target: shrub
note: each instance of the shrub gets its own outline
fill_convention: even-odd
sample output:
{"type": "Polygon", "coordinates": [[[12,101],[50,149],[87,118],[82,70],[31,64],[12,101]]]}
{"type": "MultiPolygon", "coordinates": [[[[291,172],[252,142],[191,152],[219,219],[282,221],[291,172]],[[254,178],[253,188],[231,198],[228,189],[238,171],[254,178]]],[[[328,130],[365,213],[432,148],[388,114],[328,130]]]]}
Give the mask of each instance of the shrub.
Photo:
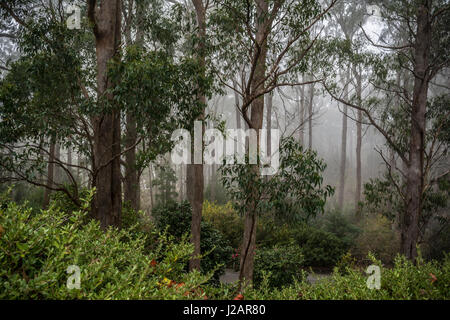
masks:
{"type": "Polygon", "coordinates": [[[424,253],[428,259],[440,260],[444,258],[444,254],[450,252],[450,214],[448,214],[447,220],[442,221],[442,222],[436,219],[438,221],[433,221],[428,229],[424,239],[423,249],[424,253]]]}
{"type": "Polygon", "coordinates": [[[203,204],[203,212],[202,214],[205,221],[209,223],[223,234],[224,238],[228,241],[233,248],[238,248],[241,244],[242,240],[243,228],[243,219],[239,215],[234,209],[231,202],[227,202],[225,205],[221,205],[205,200],[203,204]]]}
{"type": "Polygon", "coordinates": [[[292,234],[295,241],[302,249],[305,261],[304,262],[306,266],[319,267],[332,267],[337,263],[346,252],[346,244],[341,240],[331,233],[319,229],[304,225],[300,225],[293,230],[292,234]]]}
{"type": "Polygon", "coordinates": [[[262,282],[265,274],[268,274],[268,285],[274,288],[291,284],[295,280],[301,280],[303,275],[301,268],[304,260],[301,248],[297,245],[292,244],[285,246],[275,246],[271,248],[258,248],[255,253],[254,270],[254,277],[253,281],[255,286],[259,286],[262,282]]]}
{"type": "Polygon", "coordinates": [[[33,215],[31,208],[8,201],[0,210],[0,299],[168,299],[201,298],[201,295],[193,296],[189,292],[208,280],[208,276],[202,276],[199,272],[185,273],[184,268],[193,251],[192,246],[185,238],[176,243],[166,235],[157,233],[155,228],[147,237],[140,233],[135,233],[131,230],[110,228],[105,232],[101,230],[98,221],[92,220],[85,223],[89,201],[83,200],[83,209],[69,214],[60,210],[52,203],[49,209],[33,215]],[[81,272],[81,288],[69,290],[66,285],[69,276],[66,271],[69,265],[77,265],[81,272]],[[150,248],[146,246],[148,238],[152,239],[150,248]],[[172,286],[175,280],[181,285],[172,286]]]}
{"type": "Polygon", "coordinates": [[[402,300],[417,299],[448,299],[450,296],[450,259],[442,264],[435,262],[425,263],[420,260],[417,266],[402,256],[396,256],[393,269],[383,267],[380,261],[376,261],[372,258],[372,263],[380,266],[381,274],[381,287],[379,290],[373,289],[369,289],[366,284],[368,276],[363,270],[353,269],[349,269],[347,274],[343,275],[336,273],[330,278],[322,281],[313,286],[307,285],[303,285],[300,290],[303,299],[398,299],[402,300]]]}
{"type": "Polygon", "coordinates": [[[287,245],[292,243],[293,237],[293,226],[286,224],[281,224],[277,223],[275,219],[267,217],[263,217],[257,221],[257,243],[262,246],[271,247],[278,245],[287,245]]]}
{"type": "Polygon", "coordinates": [[[352,251],[357,258],[361,260],[370,252],[374,253],[378,257],[385,263],[391,264],[399,250],[399,238],[395,231],[392,228],[392,224],[385,216],[379,215],[371,216],[364,219],[362,223],[362,231],[356,239],[354,247],[352,251]]]}
{"type": "Polygon", "coordinates": [[[268,247],[277,246],[287,246],[293,243],[301,247],[304,258],[303,261],[303,266],[332,268],[341,258],[347,252],[347,244],[333,234],[324,230],[320,229],[304,224],[296,224],[292,225],[284,224],[280,225],[276,224],[274,220],[263,218],[259,227],[257,235],[257,242],[262,246],[268,247]]]}
{"type": "MultiPolygon", "coordinates": [[[[50,194],[50,200],[53,204],[54,207],[67,213],[79,210],[80,209],[68,196],[65,192],[61,191],[57,191],[50,194]]],[[[77,190],[80,199],[86,199],[90,193],[90,189],[86,188],[81,188],[77,190]]],[[[71,194],[75,194],[75,186],[69,185],[66,187],[71,194]]]]}
{"type": "Polygon", "coordinates": [[[6,195],[14,201],[21,204],[25,203],[35,211],[40,212],[38,211],[42,208],[44,195],[44,188],[34,186],[24,182],[18,182],[14,184],[9,186],[4,184],[0,184],[0,192],[6,195]]]}
{"type": "MultiPolygon", "coordinates": [[[[425,262],[419,259],[417,266],[402,256],[397,256],[393,268],[384,267],[381,262],[369,257],[370,262],[381,267],[381,289],[368,289],[367,284],[368,275],[362,270],[355,268],[348,268],[345,274],[334,272],[331,277],[319,281],[314,284],[310,284],[304,279],[300,281],[293,281],[290,285],[279,288],[270,288],[268,284],[269,277],[263,278],[263,283],[258,287],[247,286],[242,293],[245,300],[423,300],[446,300],[450,299],[450,256],[446,255],[442,262],[435,261],[425,262]]],[[[207,286],[206,293],[216,299],[232,299],[236,294],[235,285],[222,285],[221,287],[212,289],[207,286]]]]}
{"type": "Polygon", "coordinates": [[[145,229],[150,222],[150,218],[149,217],[144,211],[140,210],[137,211],[132,208],[128,205],[127,204],[123,206],[122,211],[122,228],[132,228],[133,226],[137,226],[140,230],[145,229]]]}
{"type": "MultiPolygon", "coordinates": [[[[229,243],[220,232],[216,229],[208,222],[202,221],[201,226],[201,251],[203,256],[201,260],[201,268],[203,272],[210,272],[215,269],[213,279],[218,283],[219,276],[224,273],[225,265],[230,261],[232,253],[232,249],[229,243]],[[222,266],[218,267],[219,263],[222,266]]],[[[191,208],[189,202],[185,201],[181,203],[171,202],[166,205],[161,205],[154,208],[152,212],[155,218],[157,226],[159,230],[167,230],[168,234],[172,235],[177,239],[181,239],[190,233],[191,220],[192,214],[191,208]]]]}
{"type": "Polygon", "coordinates": [[[352,223],[349,217],[343,214],[339,211],[331,211],[324,215],[322,222],[322,227],[324,230],[333,234],[345,243],[346,249],[349,249],[353,245],[356,238],[361,231],[356,224],[352,223]]]}

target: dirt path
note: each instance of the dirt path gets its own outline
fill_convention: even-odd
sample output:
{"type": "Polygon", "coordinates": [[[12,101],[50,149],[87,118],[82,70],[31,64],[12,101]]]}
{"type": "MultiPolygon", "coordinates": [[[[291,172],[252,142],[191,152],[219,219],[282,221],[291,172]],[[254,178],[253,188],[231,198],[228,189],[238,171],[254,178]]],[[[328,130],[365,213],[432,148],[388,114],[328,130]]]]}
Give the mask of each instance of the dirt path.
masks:
{"type": "MultiPolygon", "coordinates": [[[[225,269],[225,273],[221,276],[220,277],[220,282],[223,283],[234,283],[238,281],[239,277],[239,272],[236,272],[232,269],[225,269]]],[[[321,280],[330,276],[330,274],[313,273],[311,273],[307,275],[307,280],[310,284],[314,284],[321,280]]]]}
{"type": "Polygon", "coordinates": [[[221,283],[233,283],[238,281],[239,277],[239,272],[236,272],[232,269],[225,269],[225,272],[219,279],[221,283]]]}

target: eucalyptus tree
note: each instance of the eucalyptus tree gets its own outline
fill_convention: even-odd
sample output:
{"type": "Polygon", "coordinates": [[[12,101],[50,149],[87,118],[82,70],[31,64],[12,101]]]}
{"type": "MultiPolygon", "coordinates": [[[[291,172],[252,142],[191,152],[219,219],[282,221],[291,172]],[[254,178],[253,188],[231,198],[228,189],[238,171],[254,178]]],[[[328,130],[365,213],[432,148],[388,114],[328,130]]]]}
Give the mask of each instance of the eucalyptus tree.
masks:
{"type": "MultiPolygon", "coordinates": [[[[359,25],[363,24],[365,19],[367,16],[367,1],[341,1],[333,8],[332,12],[333,22],[339,26],[336,37],[345,39],[351,45],[357,32],[359,29],[359,25]]],[[[348,127],[347,123],[348,119],[348,106],[343,104],[341,147],[340,172],[338,199],[338,208],[342,209],[344,202],[347,152],[347,135],[348,127]]],[[[350,72],[355,70],[350,60],[348,65],[344,66],[344,70],[340,74],[340,80],[344,83],[343,98],[348,101],[349,97],[350,85],[352,73],[350,72]]],[[[361,164],[357,162],[357,176],[360,177],[361,164]]],[[[362,131],[357,121],[357,132],[362,131]]],[[[359,146],[361,136],[358,135],[357,139],[359,146]]],[[[360,180],[357,180],[357,191],[360,184],[360,180]]],[[[358,190],[357,194],[361,192],[358,190]]],[[[358,153],[360,158],[360,153],[358,153]]]]}
{"type": "MultiPolygon", "coordinates": [[[[217,71],[222,84],[237,92],[242,99],[240,110],[243,117],[249,128],[256,130],[257,138],[257,154],[260,154],[261,138],[258,133],[262,126],[264,107],[264,96],[280,86],[303,85],[295,78],[299,71],[305,71],[308,55],[316,42],[320,32],[313,32],[312,28],[319,23],[329,11],[336,1],[324,8],[320,5],[319,1],[303,1],[265,0],[245,1],[228,0],[216,2],[212,13],[211,28],[214,35],[215,59],[218,63],[217,71]],[[239,72],[241,81],[235,88],[230,85],[228,79],[234,79],[239,72]]],[[[252,173],[248,181],[250,188],[246,189],[246,195],[249,199],[243,208],[244,218],[244,232],[240,266],[240,283],[245,283],[252,280],[253,274],[253,259],[255,247],[258,199],[255,179],[259,176],[260,164],[249,164],[249,169],[252,173]]]]}
{"type": "Polygon", "coordinates": [[[415,0],[399,0],[386,2],[376,2],[380,10],[380,15],[387,28],[400,36],[394,37],[389,33],[377,40],[368,35],[364,28],[361,29],[366,39],[378,52],[375,59],[371,59],[367,66],[371,66],[373,73],[371,83],[379,94],[359,103],[346,101],[333,93],[335,99],[363,113],[369,123],[383,135],[389,147],[393,150],[404,167],[398,168],[394,161],[390,161],[379,151],[387,166],[387,178],[400,199],[399,218],[401,233],[401,251],[408,258],[414,260],[417,255],[417,246],[422,236],[425,212],[430,208],[430,197],[435,184],[448,175],[448,168],[436,171],[436,161],[446,154],[448,143],[445,127],[448,123],[448,108],[441,107],[448,104],[449,91],[446,85],[439,96],[429,97],[429,88],[438,74],[445,74],[449,64],[448,48],[449,44],[449,31],[450,7],[447,1],[415,0]],[[400,81],[397,77],[398,72],[410,75],[402,79],[411,79],[412,86],[409,81],[400,81]],[[396,172],[402,176],[404,185],[396,176],[396,172]],[[389,100],[389,95],[397,98],[389,100]]]}
{"type": "MultiPolygon", "coordinates": [[[[68,17],[64,8],[65,2],[19,1],[15,3],[1,3],[2,14],[14,19],[21,29],[18,41],[22,57],[11,65],[11,70],[1,82],[0,96],[1,136],[2,158],[1,165],[18,179],[49,188],[48,184],[41,181],[44,165],[49,162],[47,144],[54,140],[64,145],[74,145],[77,152],[88,157],[90,164],[81,168],[87,171],[97,192],[92,205],[92,214],[100,220],[103,228],[113,225],[119,226],[122,200],[120,160],[125,153],[145,138],[151,141],[146,146],[145,154],[138,155],[138,163],[142,164],[169,150],[173,144],[170,140],[172,131],[179,126],[189,122],[197,116],[197,92],[203,88],[203,82],[198,80],[199,69],[196,61],[183,57],[177,57],[165,48],[141,46],[132,46],[120,53],[122,13],[119,1],[97,3],[96,1],[76,2],[88,15],[82,16],[80,29],[68,30],[66,22],[68,17]],[[138,135],[136,142],[123,148],[121,141],[122,115],[133,113],[138,135]],[[38,6],[36,10],[25,10],[27,5],[38,6]]],[[[75,204],[79,204],[77,182],[68,167],[79,167],[59,159],[53,159],[55,163],[71,177],[70,185],[59,184],[50,188],[65,192],[75,204]]],[[[171,32],[160,27],[158,31],[166,41],[170,41],[171,32]]]]}
{"type": "MultiPolygon", "coordinates": [[[[124,0],[122,5],[123,19],[122,33],[124,40],[124,55],[137,53],[136,48],[142,52],[159,50],[166,53],[169,57],[174,57],[178,41],[182,38],[180,26],[176,16],[176,11],[163,0],[124,0]]],[[[144,127],[149,127],[140,120],[135,118],[138,108],[133,107],[133,110],[128,110],[122,120],[124,129],[123,146],[126,150],[123,163],[125,169],[123,178],[124,194],[124,202],[134,210],[138,210],[140,206],[140,178],[144,169],[154,160],[157,154],[164,152],[162,148],[155,153],[155,135],[145,131],[144,127]]],[[[137,117],[143,118],[142,114],[137,117]]]]}

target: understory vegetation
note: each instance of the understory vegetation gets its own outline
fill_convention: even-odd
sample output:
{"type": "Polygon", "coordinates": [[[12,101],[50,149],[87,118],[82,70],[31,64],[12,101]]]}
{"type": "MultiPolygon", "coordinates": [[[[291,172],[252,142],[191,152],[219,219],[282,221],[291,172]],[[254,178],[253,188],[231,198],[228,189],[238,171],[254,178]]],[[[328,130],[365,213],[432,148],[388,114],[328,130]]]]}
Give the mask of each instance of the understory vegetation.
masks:
{"type": "MultiPolygon", "coordinates": [[[[112,227],[105,232],[100,229],[99,221],[89,218],[88,210],[93,191],[86,192],[81,209],[75,210],[62,206],[61,195],[55,197],[48,209],[37,212],[27,203],[19,204],[11,200],[8,192],[1,195],[0,224],[0,299],[234,299],[238,293],[236,284],[224,284],[217,281],[225,265],[231,265],[233,252],[232,244],[239,243],[233,233],[222,233],[221,219],[215,220],[215,215],[228,216],[227,220],[239,222],[240,218],[229,204],[221,205],[207,203],[204,208],[208,210],[202,228],[204,246],[201,272],[196,271],[188,272],[187,265],[193,251],[184,224],[189,223],[190,208],[188,203],[171,203],[167,206],[156,208],[151,217],[139,211],[129,218],[129,225],[119,230],[112,227]],[[81,289],[67,289],[69,275],[67,269],[71,264],[80,268],[81,289]]],[[[367,263],[362,265],[357,263],[352,251],[362,254],[366,252],[371,233],[375,229],[384,227],[368,219],[369,229],[363,223],[357,232],[354,225],[334,227],[332,215],[313,228],[303,225],[292,227],[285,225],[268,228],[271,224],[266,221],[259,224],[261,230],[255,257],[255,272],[254,285],[243,290],[240,294],[246,299],[448,299],[450,291],[450,257],[446,254],[442,260],[427,261],[420,257],[416,265],[399,255],[393,257],[381,249],[386,243],[374,243],[368,252],[381,251],[377,254],[366,254],[367,263]],[[374,264],[381,267],[381,290],[368,289],[365,268],[367,264],[374,264]],[[312,267],[331,267],[331,276],[311,285],[306,278],[312,267]],[[357,241],[353,245],[336,237],[340,231],[357,241]],[[384,261],[375,257],[387,257],[385,261],[393,264],[388,267],[384,261]]]]}

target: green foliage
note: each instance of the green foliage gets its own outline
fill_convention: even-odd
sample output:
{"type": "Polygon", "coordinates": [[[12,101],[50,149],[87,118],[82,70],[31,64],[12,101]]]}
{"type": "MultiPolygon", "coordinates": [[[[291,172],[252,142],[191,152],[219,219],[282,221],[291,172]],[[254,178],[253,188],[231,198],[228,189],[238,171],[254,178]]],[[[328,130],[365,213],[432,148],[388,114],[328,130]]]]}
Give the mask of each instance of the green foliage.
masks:
{"type": "MultiPolygon", "coordinates": [[[[253,56],[257,49],[252,45],[255,40],[248,31],[254,29],[259,18],[256,3],[230,0],[216,1],[211,11],[208,30],[211,30],[210,43],[214,58],[218,61],[224,61],[224,63],[215,65],[216,71],[222,73],[224,78],[231,78],[235,76],[243,65],[251,65],[253,56]],[[242,56],[242,52],[250,53],[242,56]]],[[[304,50],[311,44],[313,36],[307,26],[314,24],[314,19],[321,20],[326,15],[320,15],[323,9],[319,1],[315,0],[310,0],[299,2],[287,1],[279,2],[274,7],[273,2],[269,3],[269,10],[274,10],[271,16],[272,25],[280,27],[267,33],[267,46],[273,57],[284,56],[285,66],[291,66],[284,72],[280,72],[277,82],[295,82],[292,78],[296,77],[296,72],[305,71],[310,55],[301,56],[304,50]],[[272,8],[279,6],[278,11],[272,8]]],[[[275,63],[267,65],[268,71],[275,63]]]]}
{"type": "MultiPolygon", "coordinates": [[[[208,222],[201,221],[201,251],[202,255],[201,262],[201,268],[204,273],[214,271],[214,280],[217,282],[220,275],[224,273],[225,264],[231,260],[232,249],[229,243],[223,235],[208,222]]],[[[156,225],[159,230],[166,230],[168,234],[172,235],[177,239],[181,239],[189,234],[191,225],[192,211],[189,202],[185,201],[181,203],[171,202],[164,206],[162,205],[153,208],[152,213],[156,221],[156,225]]]]}
{"type": "Polygon", "coordinates": [[[122,208],[121,227],[127,229],[132,229],[133,227],[137,227],[140,231],[148,228],[150,224],[150,219],[149,217],[144,211],[140,210],[137,211],[131,208],[130,206],[125,204],[126,205],[122,208]]]}
{"type": "Polygon", "coordinates": [[[176,188],[176,184],[177,178],[175,172],[172,168],[167,162],[162,164],[158,164],[155,166],[156,172],[156,178],[152,182],[152,186],[157,187],[158,193],[159,194],[157,198],[159,204],[165,205],[173,201],[177,196],[176,188]]]}
{"type": "MultiPolygon", "coordinates": [[[[80,208],[68,197],[67,193],[61,191],[57,191],[50,194],[50,199],[54,207],[64,212],[69,213],[74,211],[78,211],[80,208]]],[[[77,198],[85,199],[90,195],[91,190],[87,188],[82,188],[79,190],[75,190],[75,187],[72,185],[68,185],[67,190],[72,194],[77,195],[77,198]]]]}
{"type": "Polygon", "coordinates": [[[442,226],[441,223],[437,223],[432,227],[429,228],[429,235],[425,239],[425,243],[423,246],[424,256],[429,259],[435,259],[439,260],[444,258],[445,254],[450,252],[450,222],[446,221],[442,226]]]}
{"type": "Polygon", "coordinates": [[[233,201],[233,205],[241,215],[250,207],[255,208],[253,214],[272,213],[280,219],[291,222],[300,221],[306,221],[318,213],[323,212],[326,199],[332,195],[334,191],[330,185],[322,186],[323,181],[322,174],[326,167],[325,163],[317,157],[317,152],[310,150],[304,150],[292,137],[281,140],[280,151],[280,165],[276,174],[269,176],[261,176],[257,167],[248,164],[238,165],[221,165],[222,182],[233,201]]]}
{"type": "Polygon", "coordinates": [[[370,252],[374,253],[378,257],[385,263],[392,263],[400,247],[400,240],[398,235],[392,227],[392,223],[385,217],[381,215],[375,215],[365,218],[362,222],[362,230],[358,237],[355,239],[355,243],[352,250],[355,256],[362,259],[370,252]]]}
{"type": "Polygon", "coordinates": [[[119,230],[111,228],[105,232],[101,230],[97,221],[84,222],[92,193],[84,200],[82,209],[69,214],[58,209],[52,204],[49,209],[34,215],[30,208],[9,201],[0,211],[0,299],[182,299],[187,297],[183,294],[208,280],[208,276],[202,276],[198,272],[186,273],[184,268],[193,251],[192,245],[184,238],[179,243],[164,234],[159,234],[153,229],[148,236],[125,229],[119,230]],[[78,265],[81,272],[81,289],[68,289],[66,285],[69,275],[66,271],[69,265],[78,265]],[[184,283],[182,290],[167,285],[168,279],[184,283]]]}
{"type": "MultiPolygon", "coordinates": [[[[369,182],[365,183],[363,192],[365,200],[364,207],[364,211],[370,212],[381,213],[389,219],[394,220],[396,215],[404,209],[404,205],[391,179],[386,174],[384,179],[380,178],[370,179],[369,182]]],[[[399,181],[398,177],[395,177],[396,183],[399,181]]]]}
{"type": "Polygon", "coordinates": [[[264,247],[256,249],[254,261],[254,277],[253,282],[256,287],[259,287],[263,282],[264,275],[268,274],[268,285],[272,288],[282,287],[288,285],[294,281],[294,279],[301,280],[305,276],[301,270],[304,260],[302,250],[298,245],[290,244],[291,245],[280,246],[276,246],[269,248],[264,248],[264,247]]]}
{"type": "MultiPolygon", "coordinates": [[[[39,3],[39,10],[35,10],[35,1],[11,5],[12,11],[21,10],[26,26],[18,25],[16,46],[22,55],[8,66],[9,71],[0,80],[0,147],[3,151],[0,155],[0,171],[11,173],[10,178],[42,183],[42,174],[48,161],[47,152],[51,141],[66,147],[88,159],[93,160],[93,119],[100,115],[108,114],[112,109],[117,110],[123,115],[131,115],[136,122],[137,139],[146,143],[137,153],[136,167],[141,168],[172,148],[171,134],[175,128],[188,127],[205,107],[197,98],[200,92],[208,96],[211,78],[202,76],[203,71],[195,59],[188,56],[174,56],[180,35],[175,35],[179,21],[175,21],[161,0],[136,2],[138,16],[126,18],[130,33],[135,34],[137,19],[142,26],[143,41],[151,41],[151,46],[131,45],[126,41],[127,46],[108,66],[108,81],[115,86],[108,86],[107,94],[97,97],[95,43],[91,25],[86,17],[82,19],[81,29],[69,30],[66,25],[67,14],[63,10],[56,14],[54,5],[39,3]],[[25,9],[29,5],[34,8],[25,9]]],[[[88,174],[95,176],[96,166],[91,162],[88,174]]],[[[77,1],[78,5],[86,6],[86,2],[77,1]]],[[[11,18],[9,13],[0,10],[6,16],[11,18]]]]}
{"type": "MultiPolygon", "coordinates": [[[[364,185],[364,189],[363,193],[365,197],[364,211],[370,213],[378,213],[388,218],[389,220],[394,221],[403,215],[405,208],[405,204],[400,195],[396,186],[404,187],[398,176],[390,176],[386,173],[384,177],[372,179],[364,185]]],[[[443,176],[435,181],[433,186],[429,186],[424,190],[422,202],[422,212],[420,218],[419,227],[424,235],[427,225],[433,220],[441,218],[437,213],[441,210],[447,208],[450,188],[447,177],[443,176]]]]}
{"type": "MultiPolygon", "coordinates": [[[[313,284],[309,284],[306,280],[301,281],[294,281],[288,286],[273,289],[264,284],[269,282],[267,275],[263,280],[263,284],[258,287],[246,287],[242,293],[246,300],[427,300],[431,299],[438,300],[450,300],[450,255],[441,262],[432,261],[426,263],[421,261],[416,265],[401,255],[396,258],[393,268],[387,268],[373,258],[369,257],[373,264],[378,265],[381,271],[381,289],[368,289],[367,284],[368,275],[362,270],[349,267],[344,275],[336,272],[329,277],[313,284]]],[[[215,299],[232,299],[236,293],[235,285],[223,285],[218,288],[206,288],[207,295],[215,299]]]]}
{"type": "Polygon", "coordinates": [[[39,187],[37,187],[23,182],[19,182],[10,186],[10,192],[7,192],[8,188],[4,184],[0,184],[0,193],[6,192],[14,202],[21,204],[27,203],[27,206],[31,207],[34,211],[38,211],[43,207],[44,189],[39,187]]]}
{"type": "Polygon", "coordinates": [[[124,59],[110,66],[110,76],[119,80],[112,90],[115,100],[121,107],[123,111],[133,115],[137,123],[137,129],[140,136],[151,141],[145,150],[141,150],[138,158],[141,166],[155,160],[157,156],[170,151],[173,146],[171,136],[174,130],[180,128],[190,128],[193,119],[196,119],[206,106],[198,102],[197,96],[200,92],[207,93],[211,81],[201,76],[201,70],[196,61],[192,59],[184,57],[176,59],[163,50],[148,51],[138,46],[129,46],[125,52],[124,59]]]}
{"type": "Polygon", "coordinates": [[[231,202],[228,202],[224,205],[220,205],[214,202],[210,202],[206,199],[203,204],[202,216],[205,221],[209,223],[215,228],[220,231],[223,236],[230,244],[234,248],[238,248],[241,244],[242,240],[243,228],[243,219],[239,215],[234,209],[231,202]]]}
{"type": "Polygon", "coordinates": [[[327,212],[321,221],[321,228],[324,230],[333,234],[345,243],[346,248],[349,249],[353,244],[355,239],[361,231],[359,227],[354,223],[351,220],[348,216],[343,214],[339,211],[335,210],[336,211],[327,212]]]}
{"type": "Polygon", "coordinates": [[[226,204],[229,200],[229,198],[225,189],[218,179],[215,180],[210,182],[206,187],[204,194],[204,198],[212,202],[215,202],[222,205],[226,204]]]}
{"type": "Polygon", "coordinates": [[[300,225],[292,231],[292,235],[295,242],[302,248],[304,256],[304,266],[323,267],[332,267],[339,261],[346,251],[346,243],[331,233],[318,229],[304,225],[300,225]]]}
{"type": "Polygon", "coordinates": [[[298,245],[302,250],[303,257],[302,262],[302,266],[331,268],[338,262],[348,249],[347,243],[331,233],[305,224],[278,224],[274,221],[269,219],[261,219],[257,234],[257,243],[267,248],[275,246],[283,246],[288,247],[291,245],[298,245]]]}

